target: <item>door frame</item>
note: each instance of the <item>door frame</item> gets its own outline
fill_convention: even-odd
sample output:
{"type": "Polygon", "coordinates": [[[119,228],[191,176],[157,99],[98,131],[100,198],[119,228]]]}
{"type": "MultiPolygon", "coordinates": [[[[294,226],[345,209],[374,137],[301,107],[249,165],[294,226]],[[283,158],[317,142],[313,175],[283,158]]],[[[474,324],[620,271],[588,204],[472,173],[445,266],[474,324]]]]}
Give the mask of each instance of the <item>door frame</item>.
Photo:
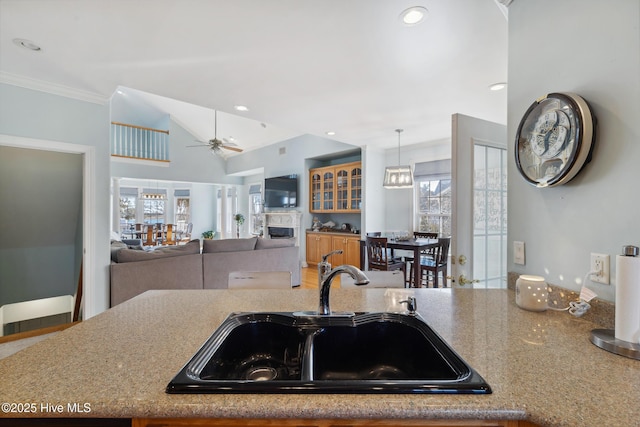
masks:
{"type": "Polygon", "coordinates": [[[0,145],[4,146],[74,154],[81,154],[83,159],[83,184],[82,188],[83,196],[82,206],[83,218],[82,278],[83,288],[83,296],[81,304],[84,319],[94,316],[98,312],[95,306],[95,270],[95,257],[92,249],[95,241],[95,226],[92,212],[96,211],[94,193],[95,195],[95,148],[91,146],[48,140],[0,134],[0,145]]]}

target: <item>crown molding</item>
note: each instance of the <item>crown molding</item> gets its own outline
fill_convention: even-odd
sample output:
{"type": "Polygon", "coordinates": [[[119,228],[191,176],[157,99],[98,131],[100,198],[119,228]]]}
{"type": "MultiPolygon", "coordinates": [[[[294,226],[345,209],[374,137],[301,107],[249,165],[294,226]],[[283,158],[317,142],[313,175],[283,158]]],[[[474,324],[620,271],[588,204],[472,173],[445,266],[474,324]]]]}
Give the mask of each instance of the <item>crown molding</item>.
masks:
{"type": "Polygon", "coordinates": [[[4,72],[0,70],[0,83],[16,86],[48,93],[78,100],[97,104],[104,105],[108,103],[111,98],[99,94],[70,87],[58,84],[35,79],[28,77],[4,72]]]}

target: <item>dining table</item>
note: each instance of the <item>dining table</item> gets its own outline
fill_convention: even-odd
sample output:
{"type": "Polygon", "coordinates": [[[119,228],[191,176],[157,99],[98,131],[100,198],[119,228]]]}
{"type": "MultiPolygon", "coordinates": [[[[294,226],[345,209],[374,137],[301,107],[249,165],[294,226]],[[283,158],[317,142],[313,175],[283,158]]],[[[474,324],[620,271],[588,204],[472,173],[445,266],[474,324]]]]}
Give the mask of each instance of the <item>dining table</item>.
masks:
{"type": "MultiPolygon", "coordinates": [[[[419,283],[421,266],[419,261],[422,251],[436,247],[439,243],[438,239],[414,238],[409,238],[408,240],[393,238],[388,238],[387,247],[392,250],[392,257],[395,250],[404,250],[413,252],[413,266],[414,272],[413,276],[416,283],[419,283]]],[[[412,283],[409,283],[409,287],[411,287],[412,283]]]]}
{"type": "MultiPolygon", "coordinates": [[[[387,248],[391,249],[392,253],[396,250],[412,251],[414,260],[419,260],[422,251],[436,247],[439,243],[439,239],[416,238],[410,238],[406,240],[389,237],[387,243],[387,248]]],[[[366,240],[361,240],[361,264],[362,268],[366,268],[366,240]]],[[[420,269],[421,267],[419,262],[414,262],[413,265],[414,272],[413,277],[417,279],[420,277],[420,269]]],[[[409,287],[411,287],[411,283],[409,283],[409,287]]]]}

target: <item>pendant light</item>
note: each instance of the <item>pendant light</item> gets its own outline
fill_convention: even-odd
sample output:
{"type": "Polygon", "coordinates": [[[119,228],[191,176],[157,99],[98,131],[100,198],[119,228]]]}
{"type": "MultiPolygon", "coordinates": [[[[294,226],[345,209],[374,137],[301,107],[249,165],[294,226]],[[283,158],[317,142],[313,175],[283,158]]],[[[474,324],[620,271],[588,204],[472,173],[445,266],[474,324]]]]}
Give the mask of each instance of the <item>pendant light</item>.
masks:
{"type": "Polygon", "coordinates": [[[392,189],[413,188],[413,180],[411,168],[409,165],[400,166],[400,135],[403,131],[403,129],[397,129],[394,131],[398,133],[398,166],[394,167],[386,167],[383,185],[385,188],[392,189]]]}

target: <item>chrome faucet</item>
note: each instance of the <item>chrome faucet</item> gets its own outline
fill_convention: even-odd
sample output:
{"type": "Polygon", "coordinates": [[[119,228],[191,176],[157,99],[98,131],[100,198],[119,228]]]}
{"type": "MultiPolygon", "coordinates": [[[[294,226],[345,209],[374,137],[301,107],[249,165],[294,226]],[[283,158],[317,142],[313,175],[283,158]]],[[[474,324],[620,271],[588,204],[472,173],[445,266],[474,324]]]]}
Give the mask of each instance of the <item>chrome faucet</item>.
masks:
{"type": "Polygon", "coordinates": [[[321,283],[320,288],[320,298],[318,311],[317,315],[330,315],[331,313],[329,298],[330,288],[333,280],[337,274],[346,273],[350,275],[354,280],[356,285],[360,286],[368,284],[369,280],[361,270],[351,265],[339,265],[328,273],[321,283]]]}

